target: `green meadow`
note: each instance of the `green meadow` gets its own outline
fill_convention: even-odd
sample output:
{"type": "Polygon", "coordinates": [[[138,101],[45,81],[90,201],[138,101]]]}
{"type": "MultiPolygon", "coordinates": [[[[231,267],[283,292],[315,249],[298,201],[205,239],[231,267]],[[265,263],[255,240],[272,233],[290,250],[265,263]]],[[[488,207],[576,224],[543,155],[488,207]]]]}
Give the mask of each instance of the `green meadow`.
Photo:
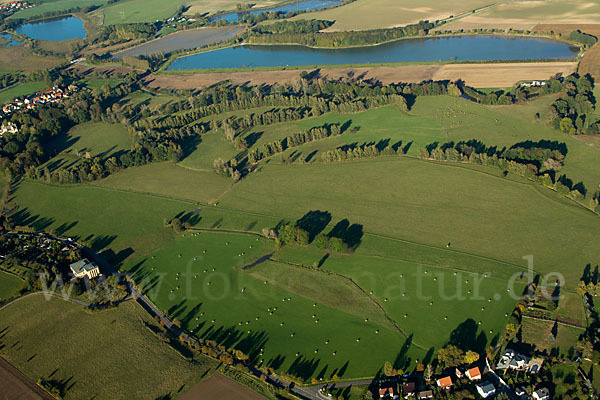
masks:
{"type": "Polygon", "coordinates": [[[23,285],[23,281],[19,278],[11,274],[1,271],[0,272],[0,301],[4,300],[9,299],[18,294],[23,285]]]}
{"type": "MultiPolygon", "coordinates": [[[[286,370],[301,378],[322,377],[331,378],[335,372],[342,378],[374,375],[385,361],[398,356],[407,357],[401,349],[407,338],[400,334],[367,297],[348,286],[341,285],[326,274],[314,281],[310,293],[283,283],[278,264],[268,263],[244,271],[239,268],[251,263],[262,255],[273,251],[273,244],[253,235],[201,232],[180,237],[170,245],[136,262],[126,264],[124,269],[132,273],[149,298],[172,317],[180,319],[184,326],[202,338],[218,340],[228,346],[235,346],[250,355],[253,361],[278,369],[286,370]],[[317,296],[320,288],[327,290],[323,295],[317,296]]],[[[421,348],[411,351],[411,357],[423,357],[424,352],[421,348]]],[[[290,270],[299,274],[297,279],[304,279],[308,272],[290,270]]]]}
{"type": "Polygon", "coordinates": [[[7,103],[11,102],[16,98],[32,94],[47,88],[47,84],[43,82],[28,82],[24,83],[21,83],[2,90],[0,92],[0,103],[7,103]]]}
{"type": "Polygon", "coordinates": [[[125,0],[103,7],[99,12],[103,12],[104,18],[104,24],[107,25],[125,23],[152,22],[169,18],[174,15],[185,2],[180,0],[125,0]]]}
{"type": "Polygon", "coordinates": [[[132,301],[124,303],[115,308],[93,313],[86,311],[80,306],[55,298],[45,298],[42,294],[20,300],[0,311],[0,355],[36,382],[40,377],[61,389],[64,400],[88,398],[104,399],[125,398],[172,398],[192,388],[206,374],[216,367],[217,362],[201,357],[192,363],[156,337],[152,330],[158,330],[156,323],[138,304],[132,301]]]}
{"type": "MultiPolygon", "coordinates": [[[[345,124],[349,129],[342,135],[304,144],[259,162],[257,170],[236,183],[212,171],[215,158],[231,159],[240,153],[224,137],[222,130],[205,134],[185,151],[187,156],[178,163],[165,162],[130,168],[88,185],[58,186],[23,179],[16,187],[14,199],[19,206],[16,221],[89,241],[132,275],[154,303],[196,335],[247,351],[255,362],[307,379],[332,377],[352,378],[375,375],[386,360],[409,370],[419,361],[428,360],[447,342],[481,350],[497,340],[525,284],[537,273],[559,272],[565,276],[565,290],[575,289],[585,265],[600,263],[597,239],[600,229],[596,214],[551,190],[494,168],[418,160],[418,150],[430,144],[475,139],[500,150],[520,142],[548,140],[566,144],[568,151],[562,172],[594,193],[599,184],[598,149],[581,138],[564,135],[533,117],[544,113],[553,98],[545,97],[521,106],[488,107],[445,96],[420,97],[407,114],[392,106],[351,114],[329,114],[316,118],[253,128],[238,134],[257,138],[256,147],[293,133],[330,123],[345,124]],[[341,219],[363,226],[359,245],[352,254],[333,255],[313,247],[287,246],[279,249],[258,234],[264,229],[298,220],[311,210],[321,210],[330,216],[322,232],[328,233],[341,219]],[[339,146],[380,142],[401,143],[407,154],[323,164],[321,153],[339,146]],[[177,216],[198,230],[179,235],[163,223],[177,216]],[[273,252],[272,259],[245,270],[239,268],[273,252]],[[534,263],[530,272],[526,257],[532,255],[534,263]]],[[[84,148],[101,155],[126,147],[127,132],[112,131],[114,138],[104,137],[100,126],[96,135],[89,129],[69,133],[77,140],[58,155],[62,157],[84,148]]],[[[148,104],[153,108],[174,98],[134,93],[127,100],[132,104],[148,104]]],[[[582,310],[569,298],[558,312],[565,316],[582,310]]],[[[212,117],[218,120],[255,110],[212,117]]],[[[568,328],[561,337],[571,338],[568,328]]]]}
{"type": "Polygon", "coordinates": [[[36,2],[36,6],[31,8],[20,11],[11,16],[10,18],[30,18],[40,16],[50,12],[58,12],[80,7],[82,8],[90,6],[100,6],[104,4],[106,0],[42,0],[36,2]]]}

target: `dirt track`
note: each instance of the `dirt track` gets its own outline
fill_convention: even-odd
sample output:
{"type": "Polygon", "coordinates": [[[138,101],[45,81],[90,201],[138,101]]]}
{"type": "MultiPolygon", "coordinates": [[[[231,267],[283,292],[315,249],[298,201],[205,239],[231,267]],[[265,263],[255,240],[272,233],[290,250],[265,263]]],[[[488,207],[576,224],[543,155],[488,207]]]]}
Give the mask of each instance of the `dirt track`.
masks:
{"type": "MultiPolygon", "coordinates": [[[[477,87],[509,87],[521,80],[536,80],[545,79],[557,73],[569,74],[577,70],[577,64],[573,62],[552,62],[550,63],[509,63],[475,64],[416,65],[356,68],[340,68],[324,69],[320,71],[321,76],[335,79],[348,76],[352,74],[363,79],[377,79],[384,83],[407,82],[420,82],[426,80],[452,80],[463,79],[467,84],[477,87]]],[[[170,75],[163,74],[151,75],[144,80],[151,87],[183,89],[192,89],[205,87],[228,79],[237,84],[250,84],[254,85],[269,84],[291,81],[298,79],[299,71],[269,71],[247,72],[186,74],[170,75]]]]}
{"type": "Polygon", "coordinates": [[[54,398],[44,391],[17,369],[1,357],[0,358],[0,388],[2,388],[0,395],[0,399],[23,400],[54,400],[54,398]]]}
{"type": "Polygon", "coordinates": [[[264,400],[264,398],[242,385],[230,379],[223,375],[216,373],[204,381],[194,387],[188,392],[179,398],[179,400],[206,400],[210,399],[229,400],[235,400],[239,399],[250,400],[264,400]]]}

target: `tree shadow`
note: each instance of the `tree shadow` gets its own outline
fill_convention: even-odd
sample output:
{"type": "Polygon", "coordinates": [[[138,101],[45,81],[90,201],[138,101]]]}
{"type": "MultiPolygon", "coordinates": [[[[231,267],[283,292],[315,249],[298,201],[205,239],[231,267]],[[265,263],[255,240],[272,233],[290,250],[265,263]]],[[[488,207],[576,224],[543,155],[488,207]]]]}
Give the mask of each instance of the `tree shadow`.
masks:
{"type": "Polygon", "coordinates": [[[332,215],[327,211],[314,210],[310,211],[297,221],[296,224],[299,228],[309,233],[309,242],[312,242],[316,236],[324,230],[332,219],[332,215]]]}

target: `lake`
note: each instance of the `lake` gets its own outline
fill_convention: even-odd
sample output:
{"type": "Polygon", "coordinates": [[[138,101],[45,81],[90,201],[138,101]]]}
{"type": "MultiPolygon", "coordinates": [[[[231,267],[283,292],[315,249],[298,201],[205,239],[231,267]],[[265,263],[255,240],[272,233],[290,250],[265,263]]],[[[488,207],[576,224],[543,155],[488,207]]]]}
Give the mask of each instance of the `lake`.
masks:
{"type": "Polygon", "coordinates": [[[27,24],[22,25],[16,29],[17,33],[25,35],[33,39],[52,41],[60,41],[74,39],[83,39],[86,35],[86,31],[82,20],[74,17],[69,17],[63,19],[27,24]]]}
{"type": "Polygon", "coordinates": [[[148,56],[153,54],[168,53],[178,50],[192,49],[206,45],[228,40],[241,33],[247,28],[241,24],[236,26],[210,27],[186,30],[173,33],[166,35],[161,38],[147,42],[138,46],[133,47],[114,54],[113,58],[119,59],[125,56],[129,56],[136,57],[142,55],[148,56]]]}
{"type": "Polygon", "coordinates": [[[563,60],[575,58],[579,51],[577,47],[554,40],[541,38],[492,36],[453,36],[449,37],[404,39],[376,46],[339,49],[312,48],[293,45],[246,45],[227,48],[178,58],[169,66],[168,70],[205,69],[260,67],[307,66],[327,65],[411,62],[455,61],[514,61],[537,60],[563,60]]]}
{"type": "Polygon", "coordinates": [[[340,0],[304,0],[298,2],[286,4],[268,9],[260,9],[228,13],[215,16],[210,18],[210,21],[226,20],[228,22],[237,22],[246,15],[257,15],[266,12],[279,12],[286,13],[302,11],[315,11],[334,7],[344,3],[340,0]]]}
{"type": "Polygon", "coordinates": [[[6,41],[6,43],[2,44],[1,47],[10,47],[21,44],[22,42],[15,41],[13,38],[13,35],[9,34],[0,34],[0,37],[6,41]]]}

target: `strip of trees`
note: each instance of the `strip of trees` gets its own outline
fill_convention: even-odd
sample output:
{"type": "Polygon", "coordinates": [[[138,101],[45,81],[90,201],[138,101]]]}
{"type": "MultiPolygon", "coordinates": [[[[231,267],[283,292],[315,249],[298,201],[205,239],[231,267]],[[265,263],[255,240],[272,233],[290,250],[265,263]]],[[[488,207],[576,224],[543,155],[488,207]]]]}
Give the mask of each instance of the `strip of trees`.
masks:
{"type": "Polygon", "coordinates": [[[298,146],[308,142],[315,141],[334,136],[338,136],[344,133],[340,124],[327,124],[320,127],[314,127],[308,130],[296,133],[288,136],[280,140],[276,140],[272,142],[264,144],[261,148],[255,148],[247,153],[248,162],[252,164],[276,154],[281,153],[290,148],[298,146]]]}
{"type": "Polygon", "coordinates": [[[325,25],[331,21],[315,21],[312,26],[304,22],[290,21],[281,21],[275,28],[269,29],[270,25],[265,25],[258,28],[253,28],[247,33],[245,38],[247,42],[257,44],[296,44],[314,47],[339,47],[371,45],[396,40],[406,37],[423,36],[440,24],[427,21],[421,21],[417,23],[401,27],[360,31],[346,31],[332,32],[308,31],[320,24],[325,25]]]}

